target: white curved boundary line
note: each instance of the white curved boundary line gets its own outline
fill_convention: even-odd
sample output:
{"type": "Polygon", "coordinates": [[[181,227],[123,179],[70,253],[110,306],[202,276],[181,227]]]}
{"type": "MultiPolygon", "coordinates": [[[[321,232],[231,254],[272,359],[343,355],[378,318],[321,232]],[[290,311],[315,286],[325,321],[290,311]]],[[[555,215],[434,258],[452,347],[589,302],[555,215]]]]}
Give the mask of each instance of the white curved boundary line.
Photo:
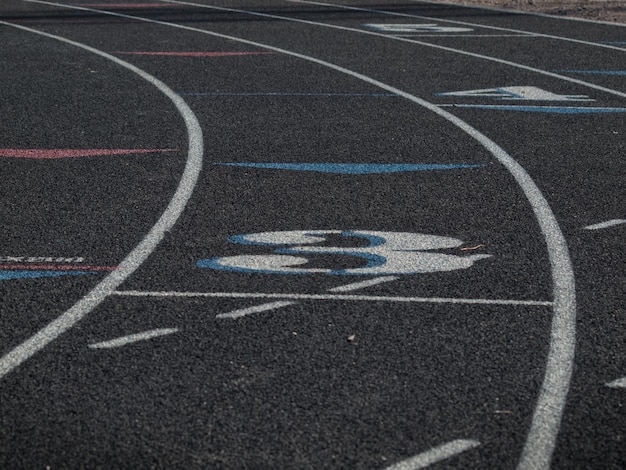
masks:
{"type": "MultiPolygon", "coordinates": [[[[463,21],[445,19],[432,16],[426,16],[395,12],[386,10],[374,9],[327,3],[310,0],[286,0],[290,2],[333,7],[342,9],[384,14],[390,16],[430,20],[434,20],[443,23],[455,24],[480,28],[521,34],[530,37],[538,37],[570,42],[581,44],[588,46],[604,48],[626,52],[626,48],[605,44],[586,41],[567,37],[516,29],[493,26],[463,21]]],[[[413,3],[423,3],[437,5],[442,5],[464,7],[464,5],[437,2],[425,0],[418,0],[413,3]]]]}
{"type": "Polygon", "coordinates": [[[485,147],[512,175],[529,201],[545,240],[551,267],[554,303],[550,346],[543,381],[518,469],[548,469],[558,433],[571,379],[575,350],[576,305],[574,274],[566,242],[559,225],[547,201],[528,173],[503,149],[482,133],[454,115],[429,102],[362,74],[319,59],[283,49],[236,37],[184,25],[106,11],[60,4],[39,0],[21,0],[30,3],[38,3],[88,11],[186,30],[234,41],[297,58],[326,67],[400,96],[433,112],[461,129],[485,147]]]}
{"type": "MultiPolygon", "coordinates": [[[[484,55],[450,47],[403,37],[394,36],[373,31],[317,22],[290,17],[236,9],[206,5],[182,0],[157,0],[164,3],[185,5],[223,11],[247,14],[253,16],[269,18],[321,27],[385,38],[388,40],[394,40],[423,46],[493,62],[509,66],[580,85],[624,98],[626,98],[626,93],[588,82],[522,64],[495,57],[484,55]]],[[[24,1],[42,3],[49,3],[38,0],[21,0],[24,1]]],[[[109,12],[105,13],[123,17],[127,15],[125,15],[109,12]]],[[[153,20],[154,22],[159,23],[159,21],[153,20]]]]}
{"type": "Polygon", "coordinates": [[[626,24],[608,21],[598,20],[568,16],[563,16],[554,14],[530,11],[525,11],[477,5],[465,5],[454,2],[455,1],[446,2],[427,0],[410,0],[415,3],[425,3],[437,5],[443,5],[460,7],[465,8],[491,11],[511,14],[535,16],[558,20],[565,20],[612,26],[626,27],[626,24]]]}
{"type": "Polygon", "coordinates": [[[202,166],[203,150],[203,136],[198,120],[185,101],[162,82],[140,69],[109,54],[80,43],[19,25],[0,21],[0,24],[43,36],[80,48],[109,60],[133,72],[156,87],[172,101],[183,118],[187,129],[189,145],[187,162],[177,190],[159,219],[143,239],[127,256],[112,273],[108,275],[87,294],[66,311],[42,329],[0,358],[0,379],[71,328],[95,308],[110,295],[138,268],[155,249],[166,233],[172,228],[184,209],[195,187],[202,166]]]}

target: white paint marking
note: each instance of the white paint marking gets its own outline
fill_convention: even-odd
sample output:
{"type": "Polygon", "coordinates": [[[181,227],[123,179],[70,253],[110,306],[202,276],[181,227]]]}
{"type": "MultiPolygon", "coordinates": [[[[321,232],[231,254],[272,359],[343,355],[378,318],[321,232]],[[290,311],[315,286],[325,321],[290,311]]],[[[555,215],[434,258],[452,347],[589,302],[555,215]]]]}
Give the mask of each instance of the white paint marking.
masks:
{"type": "Polygon", "coordinates": [[[584,227],[585,229],[590,230],[596,230],[603,229],[615,226],[617,225],[626,224],[626,219],[613,219],[608,221],[591,225],[584,227]]]}
{"type": "Polygon", "coordinates": [[[165,291],[117,291],[113,295],[135,297],[142,297],[165,298],[169,297],[190,298],[196,297],[246,299],[254,298],[261,299],[286,299],[302,301],[307,300],[352,301],[361,301],[372,302],[376,301],[387,302],[416,303],[438,303],[461,304],[504,305],[549,306],[553,306],[553,302],[547,301],[504,299],[476,299],[458,298],[424,297],[381,296],[363,295],[329,294],[270,293],[221,292],[187,292],[165,291]]]}
{"type": "Polygon", "coordinates": [[[606,384],[606,386],[613,388],[626,388],[626,377],[619,379],[606,384]]]}
{"type": "Polygon", "coordinates": [[[109,274],[86,295],[65,312],[39,331],[0,358],[0,379],[71,328],[93,310],[118,288],[147,258],[155,249],[166,233],[171,230],[184,209],[196,185],[202,164],[203,152],[203,140],[202,131],[196,116],[183,99],[162,82],[146,72],[123,60],[94,48],[65,38],[0,20],[0,24],[36,34],[80,48],[104,58],[136,74],[154,86],[171,100],[182,117],[188,133],[189,149],[185,168],[176,191],[162,215],[142,240],[119,265],[117,269],[109,274]]]}
{"type": "Polygon", "coordinates": [[[90,344],[88,347],[92,349],[107,349],[120,347],[129,344],[150,339],[175,333],[179,331],[178,328],[167,328],[163,329],[157,329],[122,337],[111,340],[90,344]]]}
{"type": "MultiPolygon", "coordinates": [[[[278,301],[276,302],[262,304],[217,315],[216,318],[220,319],[229,318],[237,318],[248,315],[277,309],[287,306],[296,304],[298,302],[286,301],[278,301]]],[[[366,281],[351,284],[331,289],[328,291],[335,292],[342,292],[351,291],[385,282],[388,282],[397,279],[397,277],[388,276],[373,279],[366,281]]]]}
{"type": "Polygon", "coordinates": [[[295,304],[298,302],[286,301],[276,301],[278,302],[267,303],[254,306],[247,308],[239,309],[227,313],[219,314],[215,318],[222,319],[232,319],[241,317],[261,312],[273,310],[285,307],[291,305],[295,304]]]}
{"type": "Polygon", "coordinates": [[[348,292],[357,290],[369,287],[383,283],[390,282],[398,279],[398,277],[392,276],[384,276],[360,282],[353,283],[329,289],[328,292],[348,292]]]}
{"type": "Polygon", "coordinates": [[[388,467],[384,470],[415,470],[427,468],[431,465],[459,454],[465,451],[476,447],[481,444],[475,440],[469,440],[459,439],[431,449],[413,457],[388,467]]]}
{"type": "MultiPolygon", "coordinates": [[[[543,381],[518,469],[549,469],[561,422],[573,370],[576,338],[576,305],[575,279],[566,241],[554,214],[543,194],[523,167],[495,142],[464,121],[434,104],[367,76],[345,68],[310,56],[244,39],[188,26],[99,10],[83,9],[89,11],[187,30],[231,40],[277,52],[323,66],[400,96],[438,115],[462,130],[488,150],[506,169],[516,181],[529,202],[545,240],[551,267],[554,303],[549,349],[543,381]]],[[[392,39],[399,40],[504,64],[600,90],[617,96],[626,97],[625,93],[512,62],[428,43],[399,38],[392,39]]],[[[216,9],[250,14],[374,35],[380,37],[388,37],[377,33],[289,18],[230,9],[218,8],[216,9]]],[[[39,0],[22,0],[27,2],[47,4],[61,7],[78,8],[39,0]]],[[[208,8],[217,8],[189,2],[167,0],[168,3],[185,4],[208,8]]]]}
{"type": "MultiPolygon", "coordinates": [[[[529,37],[541,37],[582,44],[587,46],[602,47],[606,48],[607,45],[576,39],[553,35],[539,33],[527,31],[468,22],[432,17],[389,11],[333,4],[314,1],[300,0],[287,0],[296,3],[309,4],[346,9],[350,10],[384,14],[390,16],[410,18],[454,24],[479,28],[510,32],[515,33],[529,37]]],[[[608,48],[616,50],[625,51],[626,49],[619,47],[609,45],[608,48]]],[[[422,2],[442,5],[442,3],[425,0],[422,2]]],[[[626,26],[618,23],[606,23],[615,26],[626,26]]],[[[481,5],[480,9],[488,9],[481,5]]],[[[463,8],[473,8],[466,5],[463,8]]],[[[521,12],[513,12],[518,14],[521,12]]],[[[563,19],[561,16],[557,18],[563,19]]]]}

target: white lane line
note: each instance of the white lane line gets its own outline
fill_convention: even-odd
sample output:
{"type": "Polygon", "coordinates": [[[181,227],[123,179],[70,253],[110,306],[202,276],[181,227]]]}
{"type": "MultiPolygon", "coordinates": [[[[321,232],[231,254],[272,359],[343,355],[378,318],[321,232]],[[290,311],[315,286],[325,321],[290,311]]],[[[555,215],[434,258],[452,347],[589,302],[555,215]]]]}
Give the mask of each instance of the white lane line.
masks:
{"type": "Polygon", "coordinates": [[[523,11],[511,9],[491,7],[484,5],[478,5],[480,6],[466,4],[460,5],[453,0],[450,2],[446,2],[430,0],[412,0],[413,3],[423,3],[447,6],[461,6],[466,9],[481,10],[517,15],[522,16],[532,16],[548,18],[555,20],[560,20],[582,22],[605,25],[619,27],[626,27],[626,24],[608,21],[596,20],[585,18],[544,13],[539,12],[523,11]]]}
{"type": "Polygon", "coordinates": [[[613,388],[626,388],[626,377],[619,379],[606,384],[606,386],[613,388]]]}
{"type": "Polygon", "coordinates": [[[155,249],[166,233],[170,231],[182,213],[196,185],[202,165],[203,151],[203,139],[201,127],[195,115],[184,100],[158,79],[129,63],[95,48],[65,38],[0,20],[0,24],[39,35],[77,47],[102,57],[134,73],[154,86],[170,99],[182,117],[187,130],[189,146],[186,166],[175,193],[159,219],[142,240],[119,264],[118,268],[109,274],[86,295],[53,321],[0,358],[0,379],[66,332],[87,315],[116,290],[147,258],[155,249]]]}
{"type": "MultiPolygon", "coordinates": [[[[529,202],[545,241],[551,268],[554,303],[549,349],[543,380],[518,469],[549,469],[572,377],[576,340],[576,303],[575,280],[566,240],[551,208],[541,191],[523,167],[495,142],[461,119],[434,104],[367,76],[326,61],[302,54],[249,40],[189,26],[99,10],[79,8],[84,10],[196,32],[270,50],[323,66],[402,97],[436,114],[459,128],[487,149],[512,176],[529,202]]],[[[626,97],[626,94],[581,81],[574,81],[566,77],[503,60],[411,40],[403,40],[422,45],[517,67],[597,89],[601,89],[615,95],[626,97]]],[[[78,8],[39,0],[22,0],[34,3],[40,3],[69,8],[78,8]]],[[[386,37],[376,33],[338,27],[339,29],[386,37]]],[[[288,21],[297,21],[287,17],[275,17],[288,21]]],[[[190,4],[182,2],[169,1],[169,3],[190,4]]],[[[303,23],[316,24],[302,20],[296,20],[303,23]]],[[[195,4],[201,8],[207,6],[195,4]]]]}
{"type": "Polygon", "coordinates": [[[236,310],[229,312],[216,315],[216,318],[221,319],[234,319],[253,314],[277,309],[298,303],[291,301],[278,301],[276,302],[267,303],[245,308],[236,310]]]}
{"type": "MultiPolygon", "coordinates": [[[[394,36],[373,31],[317,22],[278,15],[206,5],[182,0],[158,0],[163,2],[237,13],[298,23],[379,37],[410,43],[493,62],[536,73],[583,86],[621,97],[626,99],[626,93],[567,76],[502,59],[431,43],[412,39],[394,36]]],[[[230,36],[181,25],[176,25],[175,27],[202,32],[228,39],[230,36]]],[[[258,45],[264,48],[298,57],[304,57],[294,52],[287,51],[267,45],[258,45]]],[[[160,21],[120,14],[114,16],[119,16],[162,24],[166,24],[160,21]]],[[[43,3],[50,3],[40,0],[21,0],[30,2],[43,3]]],[[[254,42],[237,38],[245,44],[254,44],[254,42]]],[[[317,59],[309,58],[307,60],[317,61],[318,64],[324,62],[317,59]]],[[[330,6],[339,6],[332,4],[323,4],[330,6]]],[[[114,14],[110,12],[102,12],[106,14],[114,14]]],[[[626,49],[617,48],[624,51],[626,49]]],[[[93,10],[101,12],[101,10],[93,10]]]]}
{"type": "MultiPolygon", "coordinates": [[[[287,0],[294,3],[300,3],[334,7],[344,9],[384,14],[389,16],[393,16],[426,20],[431,21],[436,21],[439,23],[447,23],[473,27],[478,28],[495,30],[516,33],[516,36],[511,35],[511,37],[539,37],[583,44],[587,46],[600,47],[622,51],[626,51],[626,49],[619,47],[560,36],[545,34],[522,30],[514,29],[461,21],[444,19],[444,18],[424,16],[390,11],[348,6],[305,0],[287,0]]],[[[421,2],[441,5],[441,3],[429,1],[419,0],[421,2]]],[[[505,37],[508,35],[501,35],[505,37]]]]}
{"type": "Polygon", "coordinates": [[[150,339],[175,333],[180,330],[177,328],[164,328],[162,329],[156,329],[135,334],[129,335],[111,340],[89,344],[88,347],[92,349],[107,349],[120,347],[129,344],[150,339]]]}
{"type": "Polygon", "coordinates": [[[608,221],[591,225],[584,227],[584,229],[591,230],[596,230],[603,229],[615,226],[617,225],[626,224],[626,219],[613,219],[608,221]]]}
{"type": "Polygon", "coordinates": [[[133,297],[141,297],[164,298],[172,297],[185,298],[221,298],[244,299],[279,299],[301,301],[308,300],[325,301],[351,301],[413,303],[471,304],[488,305],[553,306],[554,302],[546,301],[503,299],[497,299],[425,297],[381,296],[337,294],[310,294],[288,293],[261,293],[239,292],[188,292],[166,291],[116,291],[113,295],[133,297]]]}
{"type": "Polygon", "coordinates": [[[415,470],[427,468],[431,465],[459,454],[465,451],[476,447],[481,444],[475,440],[469,440],[459,439],[431,449],[408,459],[387,467],[385,470],[415,470]]]}
{"type": "Polygon", "coordinates": [[[379,277],[360,282],[345,285],[329,289],[328,292],[349,292],[373,286],[384,283],[394,281],[400,278],[393,276],[382,276],[384,277],[379,277]]]}
{"type": "MultiPolygon", "coordinates": [[[[279,302],[268,303],[241,309],[217,315],[216,318],[220,319],[231,318],[229,319],[245,316],[252,314],[273,310],[287,306],[296,304],[298,302],[284,301],[277,301],[279,302]]],[[[390,281],[397,279],[397,277],[387,276],[389,277],[384,277],[376,278],[361,282],[350,284],[331,289],[328,290],[331,292],[343,292],[352,291],[390,281]]]]}

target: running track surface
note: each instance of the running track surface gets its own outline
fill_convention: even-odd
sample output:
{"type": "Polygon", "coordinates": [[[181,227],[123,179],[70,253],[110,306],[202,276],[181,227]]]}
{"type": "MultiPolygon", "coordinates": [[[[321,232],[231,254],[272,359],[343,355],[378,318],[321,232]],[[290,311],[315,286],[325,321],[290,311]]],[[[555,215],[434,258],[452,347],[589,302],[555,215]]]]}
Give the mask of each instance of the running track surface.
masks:
{"type": "Polygon", "coordinates": [[[517,468],[521,469],[622,468],[626,465],[626,249],[626,164],[626,27],[414,1],[255,1],[51,2],[35,0],[4,0],[0,8],[0,149],[1,185],[0,468],[517,468]]]}

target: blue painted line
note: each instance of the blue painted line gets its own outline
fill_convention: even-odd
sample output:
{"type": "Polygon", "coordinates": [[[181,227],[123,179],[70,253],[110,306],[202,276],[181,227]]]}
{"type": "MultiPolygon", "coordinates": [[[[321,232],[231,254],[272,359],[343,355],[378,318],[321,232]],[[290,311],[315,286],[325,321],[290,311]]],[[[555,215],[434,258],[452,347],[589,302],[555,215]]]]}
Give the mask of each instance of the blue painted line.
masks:
{"type": "Polygon", "coordinates": [[[462,169],[482,167],[487,165],[479,164],[371,164],[329,163],[260,163],[247,162],[243,163],[213,163],[216,165],[279,170],[305,171],[326,173],[358,175],[388,173],[441,170],[462,169]]]}
{"type": "Polygon", "coordinates": [[[609,44],[622,45],[626,45],[626,41],[601,41],[598,43],[603,44],[609,44]]]}
{"type": "Polygon", "coordinates": [[[520,106],[498,105],[464,105],[456,104],[452,107],[463,108],[468,108],[494,110],[507,111],[514,111],[529,112],[544,113],[567,114],[582,114],[605,113],[626,113],[626,108],[611,108],[589,107],[562,107],[540,106],[520,106]]]}
{"type": "Polygon", "coordinates": [[[70,275],[75,276],[79,275],[96,274],[96,272],[80,271],[52,271],[48,270],[44,271],[30,270],[0,270],[0,281],[23,279],[31,279],[51,277],[56,277],[70,275]]]}
{"type": "Polygon", "coordinates": [[[178,95],[193,96],[230,96],[253,97],[270,97],[274,96],[285,97],[293,96],[298,97],[398,97],[399,95],[391,93],[340,93],[294,92],[252,92],[248,93],[244,92],[179,92],[178,95]]]}
{"type": "Polygon", "coordinates": [[[622,75],[626,75],[626,71],[618,70],[559,70],[555,72],[566,73],[587,74],[610,75],[616,75],[620,76],[622,75]]]}

